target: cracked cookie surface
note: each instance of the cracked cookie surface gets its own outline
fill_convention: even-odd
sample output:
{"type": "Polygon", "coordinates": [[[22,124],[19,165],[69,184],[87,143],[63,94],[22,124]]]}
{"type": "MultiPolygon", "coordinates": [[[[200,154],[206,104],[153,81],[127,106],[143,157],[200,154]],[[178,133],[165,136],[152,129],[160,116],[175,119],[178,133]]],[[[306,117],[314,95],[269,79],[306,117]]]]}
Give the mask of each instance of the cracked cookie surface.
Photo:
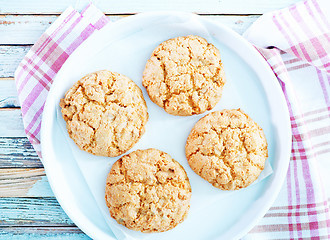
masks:
{"type": "Polygon", "coordinates": [[[168,154],[156,149],[147,149],[145,150],[138,150],[124,156],[114,163],[108,176],[106,182],[105,199],[111,215],[117,222],[131,229],[143,232],[161,232],[169,230],[173,228],[178,224],[184,221],[188,213],[190,207],[191,187],[186,173],[182,166],[168,154]]]}
{"type": "Polygon", "coordinates": [[[249,116],[239,109],[235,110],[226,110],[213,112],[200,119],[195,125],[191,131],[186,144],[186,156],[189,164],[193,171],[216,187],[225,190],[235,190],[246,187],[256,180],[264,168],[265,162],[268,156],[267,143],[263,130],[249,116]]]}
{"type": "Polygon", "coordinates": [[[221,97],[223,87],[225,83],[225,76],[220,56],[219,50],[213,45],[209,43],[202,37],[189,35],[191,36],[173,38],[161,43],[153,52],[145,67],[143,74],[143,86],[146,87],[148,93],[151,100],[170,114],[175,115],[187,116],[202,113],[213,108],[217,104],[221,97]]]}
{"type": "Polygon", "coordinates": [[[121,74],[104,70],[86,75],[72,86],[65,95],[64,99],[61,99],[60,103],[62,114],[66,124],[69,135],[80,149],[96,155],[113,157],[120,155],[129,150],[138,141],[145,131],[145,125],[148,119],[147,107],[140,88],[129,78],[121,74]]]}

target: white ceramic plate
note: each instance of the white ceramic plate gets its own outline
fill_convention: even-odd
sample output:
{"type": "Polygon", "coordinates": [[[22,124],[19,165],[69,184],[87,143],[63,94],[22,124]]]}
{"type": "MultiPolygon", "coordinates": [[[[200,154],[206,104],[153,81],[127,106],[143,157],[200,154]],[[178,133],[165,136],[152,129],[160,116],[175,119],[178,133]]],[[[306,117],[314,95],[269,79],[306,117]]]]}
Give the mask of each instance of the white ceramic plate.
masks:
{"type": "MultiPolygon", "coordinates": [[[[62,207],[75,224],[93,239],[116,239],[108,224],[113,224],[105,212],[104,193],[105,176],[117,158],[102,158],[87,154],[77,149],[63,130],[63,123],[57,119],[58,103],[72,84],[88,73],[103,69],[119,72],[131,78],[143,91],[147,104],[150,117],[143,137],[132,149],[155,147],[167,152],[184,166],[191,181],[193,192],[191,211],[203,205],[203,211],[195,212],[179,226],[163,235],[157,235],[158,238],[184,239],[236,239],[245,235],[269,209],[279,192],[286,175],[291,149],[291,130],[287,106],[278,82],[268,65],[259,53],[239,35],[218,23],[188,13],[166,12],[150,12],[129,17],[109,25],[94,34],[87,40],[70,56],[57,75],[47,99],[43,114],[41,133],[43,163],[52,189],[62,207]],[[220,51],[227,78],[222,98],[214,110],[233,108],[241,108],[253,118],[264,130],[269,146],[269,160],[274,173],[258,183],[220,198],[213,204],[202,199],[196,200],[196,196],[202,196],[200,189],[204,189],[205,195],[216,190],[191,171],[184,156],[184,144],[191,128],[204,115],[185,117],[172,116],[151,102],[141,82],[143,69],[147,60],[155,47],[161,42],[170,38],[189,34],[200,35],[216,46],[220,51]],[[76,154],[86,159],[81,160],[76,154]]],[[[148,234],[135,235],[140,238],[148,238],[148,234]]]]}

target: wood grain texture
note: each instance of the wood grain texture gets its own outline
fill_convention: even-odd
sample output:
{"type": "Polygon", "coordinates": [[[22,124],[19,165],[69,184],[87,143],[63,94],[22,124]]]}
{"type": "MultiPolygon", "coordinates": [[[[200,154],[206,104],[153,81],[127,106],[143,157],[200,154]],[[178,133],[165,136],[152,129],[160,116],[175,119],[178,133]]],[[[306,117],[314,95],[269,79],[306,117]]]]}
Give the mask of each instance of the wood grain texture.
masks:
{"type": "Polygon", "coordinates": [[[24,129],[21,112],[21,110],[19,109],[7,108],[9,109],[0,109],[0,137],[25,137],[26,135],[24,129]]]}
{"type": "MultiPolygon", "coordinates": [[[[58,16],[54,15],[50,16],[38,15],[29,16],[5,15],[0,18],[0,32],[4,32],[7,34],[0,34],[0,44],[34,44],[46,29],[55,21],[58,16]]],[[[240,34],[242,34],[260,15],[240,16],[228,16],[202,16],[224,24],[240,34]]],[[[122,15],[120,16],[108,16],[110,20],[114,22],[118,20],[128,16],[129,15],[122,15]]]]}
{"type": "Polygon", "coordinates": [[[33,44],[42,34],[55,20],[58,16],[57,15],[49,16],[25,16],[9,15],[5,15],[0,18],[0,32],[4,32],[7,34],[0,34],[0,44],[33,44]]]}
{"type": "MultiPolygon", "coordinates": [[[[141,1],[131,0],[123,0],[119,1],[115,0],[94,0],[95,5],[104,12],[111,14],[116,14],[135,13],[145,11],[173,10],[178,11],[187,11],[199,13],[226,14],[261,14],[265,12],[285,7],[301,0],[217,0],[179,0],[145,0],[141,1]]],[[[83,9],[89,1],[87,0],[62,0],[50,1],[32,0],[28,1],[14,0],[9,1],[5,0],[0,0],[1,9],[0,13],[5,14],[50,14],[63,12],[70,5],[79,10],[83,9]]]]}
{"type": "Polygon", "coordinates": [[[16,240],[14,239],[23,240],[29,240],[33,239],[40,240],[42,239],[53,240],[63,239],[68,240],[89,240],[90,238],[82,232],[79,228],[74,226],[60,227],[51,227],[53,226],[47,227],[48,226],[42,227],[31,227],[12,226],[8,227],[0,227],[0,239],[7,239],[16,240]]]}
{"type": "Polygon", "coordinates": [[[27,227],[36,226],[74,226],[73,222],[70,220],[54,197],[44,198],[17,198],[11,197],[7,198],[0,198],[0,227],[21,226],[27,227]]]}
{"type": "MultiPolygon", "coordinates": [[[[0,137],[0,168],[42,168],[43,166],[39,158],[35,152],[31,144],[26,137],[18,137],[12,138],[0,137]]],[[[2,134],[4,133],[0,133],[0,135],[2,134]]]]}
{"type": "Polygon", "coordinates": [[[17,95],[17,92],[14,79],[12,78],[6,78],[1,80],[0,81],[0,108],[15,108],[20,106],[17,95]]]}
{"type": "MultiPolygon", "coordinates": [[[[44,169],[40,168],[34,169],[7,168],[6,168],[4,169],[0,169],[0,197],[26,197],[32,194],[28,192],[35,186],[39,186],[40,189],[40,183],[44,179],[45,175],[44,169]]],[[[47,197],[41,190],[38,197],[44,196],[47,197]]],[[[49,190],[48,182],[46,180],[47,186],[49,190]]],[[[50,195],[53,196],[53,194],[50,195]]]]}
{"type": "Polygon", "coordinates": [[[8,78],[9,77],[14,77],[14,73],[18,65],[29,50],[32,46],[6,46],[0,45],[0,77],[8,78]]]}

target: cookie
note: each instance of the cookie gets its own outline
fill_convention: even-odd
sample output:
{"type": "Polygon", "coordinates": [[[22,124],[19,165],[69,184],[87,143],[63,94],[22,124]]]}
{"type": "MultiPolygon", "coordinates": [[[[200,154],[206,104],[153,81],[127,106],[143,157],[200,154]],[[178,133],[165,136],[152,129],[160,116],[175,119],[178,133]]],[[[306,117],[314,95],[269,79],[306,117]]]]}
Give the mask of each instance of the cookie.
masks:
{"type": "Polygon", "coordinates": [[[147,107],[141,90],[131,79],[121,74],[104,70],[86,75],[71,87],[60,102],[62,110],[62,115],[65,121],[69,135],[80,149],[96,155],[114,157],[122,154],[129,150],[140,138],[143,134],[145,130],[145,125],[148,119],[147,107]]]}
{"type": "Polygon", "coordinates": [[[161,232],[169,230],[173,228],[183,221],[187,216],[190,207],[191,187],[186,173],[182,166],[168,154],[156,149],[147,149],[145,150],[138,150],[124,156],[114,163],[108,176],[106,182],[105,199],[111,215],[118,223],[123,225],[130,229],[143,232],[161,232]]]}
{"type": "Polygon", "coordinates": [[[193,171],[216,187],[225,190],[235,190],[246,187],[256,180],[264,168],[265,161],[268,157],[267,142],[263,130],[246,114],[241,109],[235,110],[227,110],[212,112],[201,119],[195,124],[188,137],[186,145],[186,156],[189,164],[193,171]]]}
{"type": "Polygon", "coordinates": [[[179,37],[170,39],[160,44],[153,52],[145,67],[143,74],[143,86],[147,89],[150,99],[159,106],[165,109],[166,112],[173,115],[187,116],[202,113],[213,108],[217,104],[221,97],[223,87],[225,83],[225,76],[220,56],[219,50],[213,45],[209,43],[202,37],[189,35],[191,36],[179,37]]]}

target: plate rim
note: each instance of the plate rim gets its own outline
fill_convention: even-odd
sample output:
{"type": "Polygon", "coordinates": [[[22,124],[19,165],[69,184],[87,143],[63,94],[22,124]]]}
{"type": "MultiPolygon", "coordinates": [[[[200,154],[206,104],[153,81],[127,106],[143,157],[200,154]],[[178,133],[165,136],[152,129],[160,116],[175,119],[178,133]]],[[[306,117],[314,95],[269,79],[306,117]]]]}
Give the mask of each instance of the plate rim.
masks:
{"type": "MultiPolygon", "coordinates": [[[[175,15],[179,14],[183,16],[196,16],[200,20],[216,26],[229,33],[236,38],[259,60],[263,67],[273,79],[276,83],[274,85],[278,92],[278,96],[284,115],[280,117],[287,119],[284,122],[288,131],[285,138],[288,145],[281,151],[282,155],[278,157],[285,158],[283,159],[285,171],[276,171],[279,172],[276,176],[279,181],[271,193],[267,190],[261,195],[268,196],[269,201],[258,212],[256,217],[238,233],[231,237],[238,239],[246,235],[264,215],[274,202],[280,191],[284,182],[289,164],[291,149],[291,144],[292,138],[290,120],[288,108],[282,91],[279,83],[270,67],[263,57],[247,40],[230,28],[216,21],[189,12],[173,11],[153,11],[151,12],[144,12],[110,23],[111,26],[116,25],[126,24],[131,21],[138,20],[138,18],[147,18],[153,16],[162,16],[175,15]]],[[[55,182],[53,174],[50,174],[49,163],[47,159],[51,159],[49,151],[45,151],[49,146],[48,142],[42,140],[47,138],[47,131],[50,131],[51,127],[50,125],[51,121],[47,121],[47,117],[49,116],[52,109],[52,102],[51,97],[57,77],[62,70],[64,65],[68,63],[70,59],[75,57],[84,46],[89,44],[99,34],[94,34],[85,41],[73,52],[62,66],[55,78],[49,92],[44,106],[44,110],[42,116],[41,131],[41,150],[43,157],[42,162],[44,166],[47,178],[54,194],[60,205],[72,221],[84,232],[89,236],[96,239],[115,239],[110,236],[99,227],[87,218],[80,212],[74,212],[72,209],[59,192],[55,182]]],[[[264,87],[264,84],[260,78],[260,81],[264,87]]],[[[99,30],[100,33],[105,28],[99,30]]]]}

